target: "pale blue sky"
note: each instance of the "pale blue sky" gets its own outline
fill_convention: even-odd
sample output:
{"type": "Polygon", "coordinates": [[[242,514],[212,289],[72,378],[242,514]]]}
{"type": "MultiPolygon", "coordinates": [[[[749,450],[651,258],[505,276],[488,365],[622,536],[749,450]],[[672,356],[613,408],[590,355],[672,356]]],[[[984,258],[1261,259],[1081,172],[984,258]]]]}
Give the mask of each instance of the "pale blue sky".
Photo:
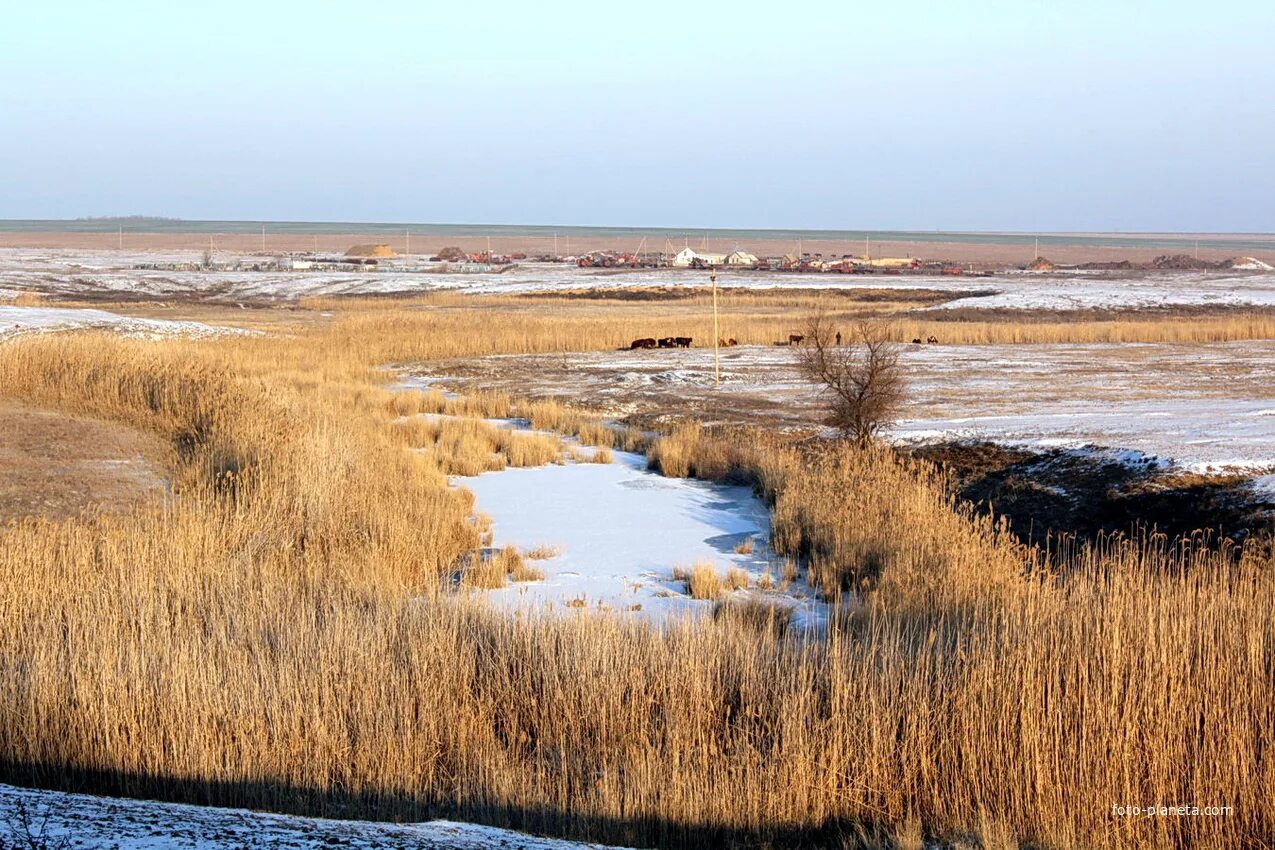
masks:
{"type": "Polygon", "coordinates": [[[1075,230],[1275,231],[1275,2],[1088,2],[791,2],[758,4],[555,2],[56,2],[9,3],[0,16],[0,218],[141,214],[199,218],[811,228],[1075,230]]]}

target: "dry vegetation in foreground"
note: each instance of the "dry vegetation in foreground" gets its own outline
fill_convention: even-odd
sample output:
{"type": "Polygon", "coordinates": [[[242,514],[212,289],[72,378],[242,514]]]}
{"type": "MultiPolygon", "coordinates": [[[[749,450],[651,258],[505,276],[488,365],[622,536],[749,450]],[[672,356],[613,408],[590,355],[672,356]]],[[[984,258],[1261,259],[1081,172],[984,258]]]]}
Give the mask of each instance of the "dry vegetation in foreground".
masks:
{"type": "Polygon", "coordinates": [[[651,460],[667,473],[753,482],[774,507],[773,548],[809,563],[810,579],[831,595],[853,587],[864,600],[823,639],[781,637],[780,613],[722,611],[715,621],[656,629],[584,611],[570,618],[504,617],[445,592],[458,564],[482,545],[471,496],[446,487],[447,447],[413,453],[396,425],[403,401],[385,390],[378,364],[471,354],[587,348],[633,335],[632,321],[422,311],[360,311],[297,337],[146,343],[81,333],[21,339],[0,344],[0,385],[8,396],[125,423],[164,438],[178,456],[170,504],[115,516],[23,521],[0,532],[0,757],[4,779],[268,809],[409,820],[441,815],[618,843],[688,847],[730,844],[893,846],[925,837],[1049,848],[1260,847],[1275,831],[1275,565],[1269,548],[1211,549],[1155,539],[1044,551],[1021,546],[994,521],[970,515],[935,468],[878,449],[838,446],[813,456],[750,433],[720,435],[690,424],[655,445],[651,460]],[[1112,818],[1113,803],[1233,805],[1229,817],[1112,818]]]}

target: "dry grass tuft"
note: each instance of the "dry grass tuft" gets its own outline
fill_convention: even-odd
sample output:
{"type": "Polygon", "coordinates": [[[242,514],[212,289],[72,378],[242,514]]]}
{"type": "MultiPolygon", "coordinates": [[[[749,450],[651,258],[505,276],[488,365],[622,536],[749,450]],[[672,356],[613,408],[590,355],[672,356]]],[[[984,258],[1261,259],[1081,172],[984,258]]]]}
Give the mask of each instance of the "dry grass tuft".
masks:
{"type": "Polygon", "coordinates": [[[751,537],[747,537],[735,546],[733,550],[736,554],[749,555],[753,553],[755,548],[755,540],[751,537]]]}
{"type": "Polygon", "coordinates": [[[745,570],[738,568],[732,568],[727,572],[726,581],[727,586],[732,590],[746,589],[750,586],[751,580],[749,575],[745,570]]]}
{"type": "Polygon", "coordinates": [[[720,601],[714,606],[713,613],[714,621],[739,628],[746,632],[778,637],[786,633],[791,623],[792,611],[790,604],[753,596],[720,601]]]}
{"type": "MultiPolygon", "coordinates": [[[[710,563],[697,563],[688,572],[683,571],[686,591],[692,598],[702,600],[710,600],[719,598],[724,592],[725,585],[715,566],[710,563]]],[[[674,576],[678,578],[678,572],[675,568],[674,576]]]]}
{"type": "Polygon", "coordinates": [[[562,547],[548,544],[541,544],[525,552],[525,557],[531,560],[546,560],[556,558],[562,554],[562,547]]]}
{"type": "Polygon", "coordinates": [[[520,582],[540,581],[545,579],[546,574],[543,570],[526,562],[522,562],[514,568],[510,575],[513,581],[520,582]]]}

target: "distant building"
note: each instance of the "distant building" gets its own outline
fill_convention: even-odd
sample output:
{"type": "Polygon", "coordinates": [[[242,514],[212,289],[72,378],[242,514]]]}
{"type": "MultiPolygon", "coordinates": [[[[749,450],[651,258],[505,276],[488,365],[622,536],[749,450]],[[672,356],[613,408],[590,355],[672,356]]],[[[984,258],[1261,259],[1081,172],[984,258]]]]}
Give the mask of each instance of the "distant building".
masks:
{"type": "Polygon", "coordinates": [[[685,268],[699,265],[708,266],[724,265],[726,261],[726,255],[721,253],[704,251],[698,252],[686,246],[675,255],[672,262],[672,266],[685,268]]]}
{"type": "Polygon", "coordinates": [[[724,258],[725,265],[732,266],[742,266],[751,267],[758,263],[758,257],[747,252],[736,249],[724,258]]]}

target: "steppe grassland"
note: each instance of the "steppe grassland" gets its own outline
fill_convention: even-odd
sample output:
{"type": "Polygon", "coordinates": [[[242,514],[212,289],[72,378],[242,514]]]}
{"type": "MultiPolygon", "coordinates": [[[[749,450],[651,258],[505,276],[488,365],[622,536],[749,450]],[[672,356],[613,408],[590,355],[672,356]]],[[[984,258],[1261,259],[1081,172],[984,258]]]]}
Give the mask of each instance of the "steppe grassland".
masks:
{"type": "MultiPolygon", "coordinates": [[[[445,483],[450,448],[413,452],[401,418],[447,406],[437,395],[389,393],[381,365],[459,356],[611,347],[641,334],[633,316],[546,316],[521,308],[407,310],[382,303],[348,309],[324,327],[264,338],[146,343],[83,333],[27,338],[0,344],[0,386],[12,397],[127,423],[169,439],[179,456],[174,495],[164,506],[118,516],[18,523],[0,532],[0,694],[8,721],[0,727],[0,751],[8,776],[55,784],[95,776],[96,786],[142,794],[184,793],[200,801],[401,818],[440,813],[625,843],[700,846],[707,841],[819,839],[882,846],[929,836],[1063,847],[1226,847],[1263,841],[1275,828],[1273,571],[1269,549],[1218,552],[1160,541],[1054,553],[1024,548],[998,526],[957,506],[941,473],[882,451],[840,447],[811,456],[761,433],[723,435],[689,424],[654,447],[651,460],[670,474],[751,478],[774,507],[774,547],[808,564],[811,579],[832,596],[861,589],[825,640],[786,639],[735,616],[658,631],[608,617],[511,618],[445,592],[460,562],[481,544],[472,501],[445,483]],[[1112,819],[1111,805],[1143,801],[1233,806],[1226,817],[1112,819]]],[[[563,407],[557,431],[593,425],[586,413],[563,407]]],[[[509,415],[496,397],[475,402],[471,414],[509,415]]],[[[474,452],[494,455],[484,431],[474,452]]]]}
{"type": "MultiPolygon", "coordinates": [[[[399,301],[383,299],[302,299],[302,304],[315,309],[337,309],[346,304],[335,324],[364,344],[379,345],[376,336],[365,332],[388,322],[383,339],[394,339],[394,350],[409,349],[422,359],[502,353],[626,349],[632,340],[643,337],[690,336],[697,346],[711,346],[711,293],[693,289],[690,296],[671,300],[637,301],[597,292],[598,298],[574,299],[548,295],[474,296],[440,293],[399,301]],[[418,336],[438,321],[463,323],[469,310],[480,310],[492,323],[483,340],[468,341],[464,348],[448,351],[444,339],[425,339],[418,336]]],[[[1060,317],[1052,311],[1014,311],[1004,314],[967,309],[948,315],[939,312],[915,313],[914,309],[936,302],[932,294],[920,293],[838,290],[792,294],[759,290],[732,290],[719,297],[720,336],[744,344],[769,345],[803,331],[808,317],[818,310],[848,327],[862,317],[888,318],[898,341],[935,336],[944,344],[1017,344],[1145,342],[1202,343],[1275,338],[1275,311],[1260,309],[1197,313],[1190,310],[1119,314],[1100,311],[1080,311],[1060,317]]]]}

